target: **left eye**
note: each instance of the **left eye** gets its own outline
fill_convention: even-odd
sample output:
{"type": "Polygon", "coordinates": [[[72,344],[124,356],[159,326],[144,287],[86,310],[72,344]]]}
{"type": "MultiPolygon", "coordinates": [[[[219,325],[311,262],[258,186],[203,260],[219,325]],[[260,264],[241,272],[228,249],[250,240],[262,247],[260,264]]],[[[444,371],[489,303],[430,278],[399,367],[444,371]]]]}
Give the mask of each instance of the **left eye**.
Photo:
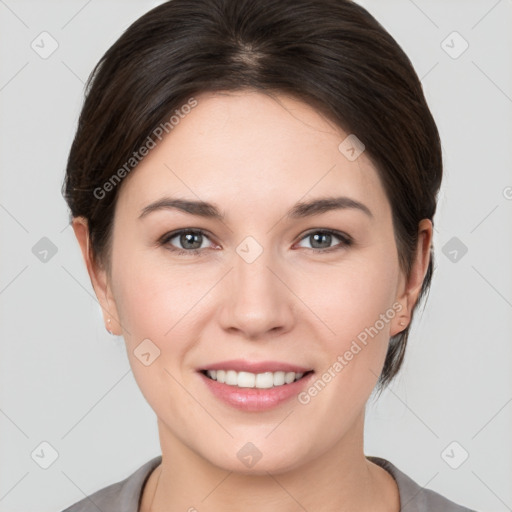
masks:
{"type": "Polygon", "coordinates": [[[350,245],[353,241],[347,235],[329,230],[319,230],[308,233],[300,240],[310,240],[310,247],[305,248],[312,249],[319,249],[320,251],[324,250],[335,249],[339,247],[335,246],[330,246],[333,240],[337,239],[341,242],[336,245],[341,247],[350,245]]]}

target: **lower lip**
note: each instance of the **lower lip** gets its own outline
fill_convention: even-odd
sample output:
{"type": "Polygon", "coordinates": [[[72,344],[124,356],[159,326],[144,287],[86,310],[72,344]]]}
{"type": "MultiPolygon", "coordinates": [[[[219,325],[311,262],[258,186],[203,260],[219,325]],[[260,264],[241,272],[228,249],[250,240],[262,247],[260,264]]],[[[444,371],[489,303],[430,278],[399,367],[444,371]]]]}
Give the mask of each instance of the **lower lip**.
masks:
{"type": "Polygon", "coordinates": [[[268,410],[274,408],[298,395],[301,391],[306,386],[313,374],[313,372],[300,379],[292,383],[265,389],[253,388],[242,388],[225,384],[212,379],[199,372],[199,374],[212,393],[218,398],[229,405],[244,411],[250,411],[255,412],[268,410]]]}

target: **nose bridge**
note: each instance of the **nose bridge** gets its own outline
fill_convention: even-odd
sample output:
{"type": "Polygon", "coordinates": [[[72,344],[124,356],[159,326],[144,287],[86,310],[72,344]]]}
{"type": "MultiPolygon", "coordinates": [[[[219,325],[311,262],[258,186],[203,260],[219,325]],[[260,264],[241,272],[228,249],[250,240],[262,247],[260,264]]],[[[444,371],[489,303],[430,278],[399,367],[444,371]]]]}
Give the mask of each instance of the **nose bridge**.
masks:
{"type": "Polygon", "coordinates": [[[233,259],[233,269],[228,277],[226,293],[221,317],[223,328],[240,331],[244,336],[252,338],[260,337],[271,331],[285,330],[289,329],[293,321],[292,296],[278,276],[281,272],[278,262],[273,258],[271,249],[265,249],[251,237],[247,237],[236,249],[233,259]]]}

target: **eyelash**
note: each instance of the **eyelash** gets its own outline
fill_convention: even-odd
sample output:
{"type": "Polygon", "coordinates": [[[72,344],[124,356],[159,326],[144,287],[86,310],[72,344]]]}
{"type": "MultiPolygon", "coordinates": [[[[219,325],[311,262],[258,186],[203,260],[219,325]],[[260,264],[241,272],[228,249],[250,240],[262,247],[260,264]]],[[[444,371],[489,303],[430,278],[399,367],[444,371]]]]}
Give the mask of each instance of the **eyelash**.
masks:
{"type": "MultiPolygon", "coordinates": [[[[169,244],[170,240],[184,234],[189,234],[202,235],[208,238],[208,233],[202,230],[196,229],[182,229],[177,231],[171,232],[164,235],[158,241],[159,245],[163,246],[167,246],[168,250],[178,255],[183,256],[197,255],[204,249],[193,249],[185,250],[174,247],[169,244]]],[[[315,229],[317,230],[312,230],[305,234],[299,241],[301,241],[315,234],[331,235],[341,240],[341,243],[332,247],[322,249],[314,248],[305,248],[307,249],[319,253],[333,252],[342,248],[351,246],[353,242],[352,238],[345,234],[334,230],[326,229],[315,229]]]]}

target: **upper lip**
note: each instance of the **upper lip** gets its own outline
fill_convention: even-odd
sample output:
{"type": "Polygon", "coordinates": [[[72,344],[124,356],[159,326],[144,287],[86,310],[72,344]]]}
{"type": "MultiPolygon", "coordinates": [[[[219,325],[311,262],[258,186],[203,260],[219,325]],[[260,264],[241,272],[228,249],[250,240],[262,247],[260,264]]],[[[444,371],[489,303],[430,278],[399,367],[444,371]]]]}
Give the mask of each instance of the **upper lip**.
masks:
{"type": "Polygon", "coordinates": [[[258,361],[236,360],[228,360],[211,364],[199,369],[202,370],[233,370],[239,372],[261,373],[282,371],[286,372],[305,373],[313,369],[285,362],[273,361],[258,361]]]}

